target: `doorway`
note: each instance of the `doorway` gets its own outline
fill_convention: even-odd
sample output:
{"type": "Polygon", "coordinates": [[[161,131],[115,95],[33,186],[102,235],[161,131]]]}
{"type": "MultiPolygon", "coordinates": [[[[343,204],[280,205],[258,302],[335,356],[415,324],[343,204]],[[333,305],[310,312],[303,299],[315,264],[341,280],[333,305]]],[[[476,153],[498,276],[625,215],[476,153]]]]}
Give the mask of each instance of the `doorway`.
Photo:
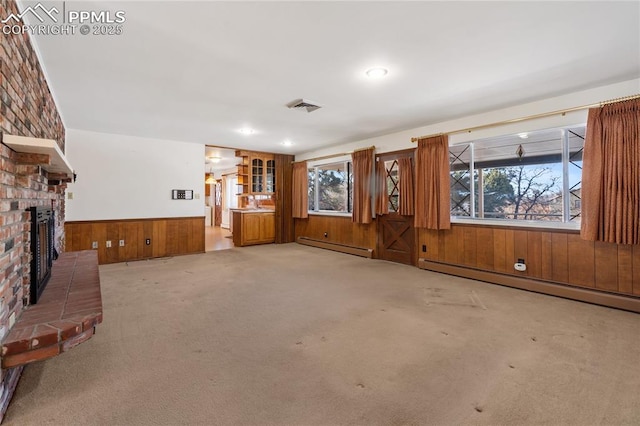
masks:
{"type": "Polygon", "coordinates": [[[233,208],[268,208],[274,210],[274,242],[280,244],[294,241],[294,222],[292,216],[292,164],[295,156],[288,154],[277,154],[205,145],[205,184],[215,181],[215,188],[212,183],[206,190],[205,221],[205,251],[221,250],[234,247],[232,240],[233,220],[233,208]],[[268,157],[261,170],[258,160],[268,157]],[[256,166],[249,168],[249,160],[256,161],[256,166]],[[262,169],[262,178],[258,175],[262,169]]]}
{"type": "Polygon", "coordinates": [[[238,180],[236,172],[232,172],[223,174],[221,186],[222,190],[221,197],[221,220],[220,218],[221,227],[230,230],[232,222],[232,216],[231,209],[238,208],[237,192],[238,180]]]}
{"type": "Polygon", "coordinates": [[[230,227],[230,208],[237,206],[237,165],[238,160],[233,149],[217,147],[205,146],[205,167],[206,171],[205,182],[205,251],[213,251],[234,248],[230,227]]]}
{"type": "MultiPolygon", "coordinates": [[[[389,213],[377,216],[377,222],[378,244],[377,248],[378,258],[394,262],[417,266],[416,247],[416,232],[413,215],[400,215],[399,210],[401,201],[399,171],[399,158],[410,158],[413,165],[414,149],[376,155],[376,160],[384,162],[387,185],[388,203],[389,213]]],[[[412,166],[411,172],[415,177],[415,172],[412,166]]]]}

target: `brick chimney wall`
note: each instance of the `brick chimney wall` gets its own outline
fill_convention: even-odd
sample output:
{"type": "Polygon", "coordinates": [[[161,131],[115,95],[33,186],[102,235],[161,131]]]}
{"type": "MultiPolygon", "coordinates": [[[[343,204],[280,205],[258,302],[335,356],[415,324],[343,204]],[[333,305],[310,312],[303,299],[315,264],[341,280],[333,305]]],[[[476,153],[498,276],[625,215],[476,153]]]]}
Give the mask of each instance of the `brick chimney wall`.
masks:
{"type": "MultiPolygon", "coordinates": [[[[29,214],[25,210],[33,206],[53,206],[56,214],[55,244],[58,252],[64,251],[64,192],[67,185],[48,186],[48,173],[38,166],[17,164],[15,152],[2,143],[0,147],[0,339],[4,338],[10,329],[14,319],[18,318],[29,302],[30,264],[31,255],[29,246],[30,230],[29,214]]],[[[0,47],[0,132],[8,134],[56,140],[64,153],[65,129],[28,35],[7,35],[2,33],[0,47]]],[[[22,367],[1,370],[0,385],[0,422],[5,413],[22,371],[22,367]]],[[[10,13],[19,13],[15,0],[0,0],[0,17],[4,18],[10,13]]]]}

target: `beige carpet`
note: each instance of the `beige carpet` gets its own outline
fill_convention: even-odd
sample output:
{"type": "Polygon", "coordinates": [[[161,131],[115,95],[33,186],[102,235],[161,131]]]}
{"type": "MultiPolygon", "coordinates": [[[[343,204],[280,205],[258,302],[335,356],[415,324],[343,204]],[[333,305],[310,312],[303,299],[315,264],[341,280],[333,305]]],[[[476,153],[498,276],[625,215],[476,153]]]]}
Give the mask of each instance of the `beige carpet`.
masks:
{"type": "Polygon", "coordinates": [[[424,271],[412,267],[351,256],[294,244],[241,248],[198,255],[101,266],[104,320],[93,339],[58,357],[26,367],[4,425],[166,425],[285,424],[292,425],[507,424],[640,424],[640,315],[424,271]]]}

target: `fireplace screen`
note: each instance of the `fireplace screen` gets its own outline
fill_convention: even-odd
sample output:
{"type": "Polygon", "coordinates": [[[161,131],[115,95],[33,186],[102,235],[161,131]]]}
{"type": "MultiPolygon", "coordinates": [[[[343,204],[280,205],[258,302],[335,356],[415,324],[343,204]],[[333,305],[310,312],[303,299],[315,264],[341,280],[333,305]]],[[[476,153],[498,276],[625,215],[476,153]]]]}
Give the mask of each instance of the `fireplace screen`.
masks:
{"type": "Polygon", "coordinates": [[[52,208],[42,207],[32,207],[29,209],[31,216],[31,251],[32,255],[31,266],[30,301],[31,304],[36,304],[44,289],[50,277],[55,250],[54,245],[54,214],[52,208]]]}

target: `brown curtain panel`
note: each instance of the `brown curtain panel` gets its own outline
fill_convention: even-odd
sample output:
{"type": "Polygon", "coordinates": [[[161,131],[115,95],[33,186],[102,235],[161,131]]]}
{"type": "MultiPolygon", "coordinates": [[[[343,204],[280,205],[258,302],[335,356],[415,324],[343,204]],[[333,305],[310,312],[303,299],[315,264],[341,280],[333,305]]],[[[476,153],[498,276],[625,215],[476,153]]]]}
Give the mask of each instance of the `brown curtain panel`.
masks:
{"type": "Polygon", "coordinates": [[[308,218],[308,178],[307,161],[297,162],[293,164],[293,177],[292,194],[293,202],[292,204],[293,218],[308,218]]]}
{"type": "Polygon", "coordinates": [[[448,135],[440,135],[434,137],[419,139],[416,155],[415,212],[415,226],[420,228],[435,229],[450,229],[450,185],[448,135]]]}
{"type": "Polygon", "coordinates": [[[376,163],[376,183],[375,187],[376,193],[376,214],[380,215],[389,214],[388,201],[388,189],[386,175],[386,170],[384,162],[380,158],[376,163]]]}
{"type": "Polygon", "coordinates": [[[414,173],[411,158],[406,157],[398,159],[399,185],[399,208],[398,213],[401,215],[408,215],[406,216],[414,215],[414,173]]]}
{"type": "Polygon", "coordinates": [[[581,235],[583,239],[622,244],[640,244],[640,98],[589,109],[583,158],[582,186],[581,193],[582,202],[581,213],[581,235]]]}
{"type": "Polygon", "coordinates": [[[372,189],[373,167],[373,148],[352,152],[353,176],[354,181],[353,192],[353,213],[352,218],[353,222],[366,224],[372,222],[372,189]]]}

